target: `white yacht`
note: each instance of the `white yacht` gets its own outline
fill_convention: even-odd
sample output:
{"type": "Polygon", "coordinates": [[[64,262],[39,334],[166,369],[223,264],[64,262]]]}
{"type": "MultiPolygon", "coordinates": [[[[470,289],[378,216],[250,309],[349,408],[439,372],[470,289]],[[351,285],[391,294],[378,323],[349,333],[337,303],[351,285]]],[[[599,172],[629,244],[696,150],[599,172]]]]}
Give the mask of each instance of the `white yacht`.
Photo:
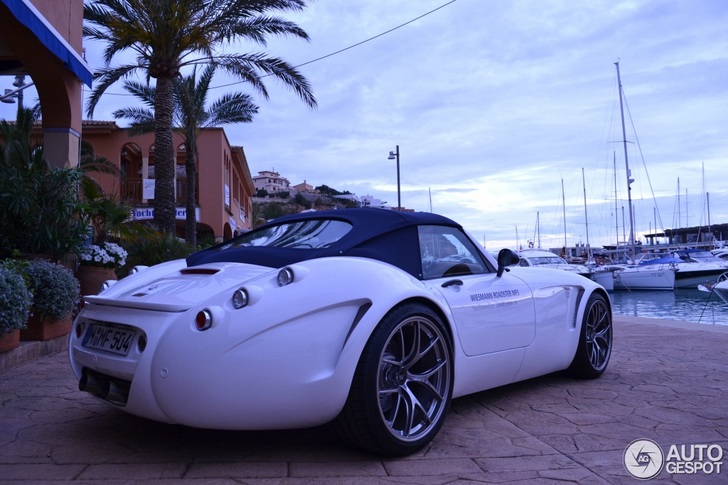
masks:
{"type": "Polygon", "coordinates": [[[698,285],[715,279],[726,271],[726,266],[720,263],[714,263],[700,262],[690,257],[690,250],[676,250],[665,253],[644,253],[640,255],[637,261],[639,267],[644,267],[658,269],[665,269],[672,268],[676,270],[675,279],[675,288],[696,288],[698,285]]]}
{"type": "Polygon", "coordinates": [[[620,264],[608,264],[601,266],[595,267],[592,274],[592,279],[606,288],[604,289],[610,290],[609,285],[615,290],[675,290],[676,269],[669,267],[655,267],[620,264]]]}

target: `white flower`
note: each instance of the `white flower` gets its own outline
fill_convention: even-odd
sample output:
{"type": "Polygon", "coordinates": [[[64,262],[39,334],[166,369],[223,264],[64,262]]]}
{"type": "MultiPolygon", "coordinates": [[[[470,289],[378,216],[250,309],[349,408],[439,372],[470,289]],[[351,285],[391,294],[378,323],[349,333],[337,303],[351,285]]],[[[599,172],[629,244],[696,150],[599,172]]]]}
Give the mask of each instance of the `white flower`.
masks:
{"type": "Polygon", "coordinates": [[[80,254],[81,262],[94,266],[110,267],[110,268],[123,266],[126,262],[126,258],[129,254],[122,247],[115,243],[106,242],[103,248],[97,245],[91,245],[80,254]]]}

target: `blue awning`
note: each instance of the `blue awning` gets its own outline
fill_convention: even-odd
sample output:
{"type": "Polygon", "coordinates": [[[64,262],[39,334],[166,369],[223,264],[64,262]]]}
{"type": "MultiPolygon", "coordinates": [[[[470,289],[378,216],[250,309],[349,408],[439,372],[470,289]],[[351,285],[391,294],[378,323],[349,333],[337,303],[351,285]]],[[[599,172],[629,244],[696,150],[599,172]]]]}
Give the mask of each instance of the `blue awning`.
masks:
{"type": "Polygon", "coordinates": [[[11,12],[16,19],[31,31],[48,50],[54,55],[75,75],[87,86],[92,87],[93,74],[85,61],[66,41],[32,4],[27,0],[0,0],[11,12]]]}

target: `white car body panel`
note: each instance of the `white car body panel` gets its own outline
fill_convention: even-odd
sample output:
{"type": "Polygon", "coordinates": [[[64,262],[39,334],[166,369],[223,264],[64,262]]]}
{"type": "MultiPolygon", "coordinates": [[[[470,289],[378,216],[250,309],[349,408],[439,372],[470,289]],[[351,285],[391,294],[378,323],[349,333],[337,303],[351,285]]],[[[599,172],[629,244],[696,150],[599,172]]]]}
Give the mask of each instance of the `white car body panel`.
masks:
{"type": "MultiPolygon", "coordinates": [[[[460,396],[568,368],[575,354],[586,303],[591,292],[606,294],[600,286],[586,278],[559,270],[510,267],[500,277],[494,272],[421,281],[398,268],[380,261],[361,257],[338,256],[312,259],[290,265],[296,281],[280,288],[276,280],[279,270],[245,263],[209,263],[188,268],[183,259],[151,267],[123,279],[97,296],[86,297],[86,305],[75,321],[68,346],[72,370],[79,379],[110,376],[112,385],[130,385],[126,402],[111,402],[129,413],[163,422],[215,429],[278,429],[317,426],[333,420],[344,407],[359,359],[374,329],[391,310],[406,301],[419,301],[437,310],[452,336],[454,371],[453,397],[460,396]],[[84,344],[91,324],[105,325],[113,330],[134,330],[135,340],[127,356],[93,349],[84,344]],[[250,301],[244,308],[234,309],[231,299],[234,290],[245,287],[250,301]],[[202,332],[196,327],[194,318],[204,309],[212,316],[212,327],[202,332]]],[[[491,256],[482,254],[495,266],[491,256]]]]}
{"type": "MultiPolygon", "coordinates": [[[[252,279],[237,275],[249,273],[248,265],[224,264],[204,266],[221,270],[215,275],[179,275],[180,262],[165,266],[173,273],[162,276],[157,268],[155,278],[145,272],[123,279],[100,296],[90,297],[81,319],[136,326],[145,332],[149,343],[144,352],[133,351],[128,358],[88,352],[74,334],[71,339],[71,362],[78,378],[83,367],[133,381],[125,411],[155,420],[204,428],[245,429],[270,429],[313,426],[332,420],[343,407],[358,359],[371,331],[388,311],[399,302],[409,298],[426,298],[452,319],[445,294],[459,290],[436,286],[439,281],[421,282],[384,263],[357,258],[344,258],[322,259],[291,265],[296,275],[304,275],[299,282],[279,289],[275,281],[278,270],[259,271],[252,279]],[[237,324],[200,332],[194,327],[195,301],[212,310],[214,321],[234,320],[237,324]],[[261,290],[256,302],[237,311],[230,304],[230,295],[241,284],[261,290]],[[146,301],[148,294],[173,291],[174,310],[154,312],[146,301]],[[326,267],[335,264],[338,271],[356,275],[346,286],[331,286],[326,267]],[[355,316],[363,304],[372,305],[358,325],[354,326],[355,316]],[[122,308],[137,297],[148,310],[122,308]],[[278,297],[287,299],[289,306],[280,307],[278,297]],[[179,311],[185,300],[190,310],[179,311]],[[350,295],[344,302],[339,294],[350,295]],[[305,284],[310,291],[299,290],[305,284]],[[266,296],[278,292],[275,299],[266,296]],[[214,412],[205,412],[213,404],[214,412]],[[192,387],[193,393],[181,392],[192,387]]],[[[589,281],[575,275],[574,286],[555,286],[539,290],[533,303],[524,296],[531,292],[520,279],[507,273],[500,279],[492,275],[491,285],[477,282],[460,290],[461,296],[482,295],[485,290],[511,295],[484,299],[480,309],[469,310],[474,314],[488,315],[488,324],[479,327],[473,318],[456,329],[454,397],[565,368],[573,357],[579,330],[572,317],[567,322],[548,318],[572,304],[568,295],[578,293],[589,281]],[[534,343],[537,334],[557,338],[534,343]],[[536,324],[536,310],[544,317],[536,324]],[[508,313],[491,310],[507,307],[508,313]]],[[[548,280],[549,271],[512,268],[513,273],[537,271],[536,279],[548,280]]],[[[455,315],[469,311],[463,305],[455,308],[455,315]]],[[[462,278],[478,280],[477,275],[462,278]]]]}

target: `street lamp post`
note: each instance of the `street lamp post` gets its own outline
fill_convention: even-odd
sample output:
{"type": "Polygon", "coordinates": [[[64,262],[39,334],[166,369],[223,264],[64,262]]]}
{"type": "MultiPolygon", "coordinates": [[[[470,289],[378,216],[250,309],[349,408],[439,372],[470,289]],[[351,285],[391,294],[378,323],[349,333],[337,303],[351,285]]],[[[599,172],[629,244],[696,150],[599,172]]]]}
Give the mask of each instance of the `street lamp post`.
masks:
{"type": "Polygon", "coordinates": [[[17,89],[13,90],[5,89],[4,94],[0,96],[0,101],[4,103],[13,104],[17,98],[18,106],[18,113],[22,112],[23,106],[23,90],[33,85],[33,83],[27,84],[25,82],[25,75],[16,75],[13,84],[17,89]]]}
{"type": "Polygon", "coordinates": [[[25,75],[17,75],[12,85],[19,89],[17,91],[17,97],[20,110],[23,108],[23,91],[25,84],[25,75]]]}
{"type": "Polygon", "coordinates": [[[401,201],[400,178],[400,158],[399,145],[396,145],[396,151],[390,151],[388,159],[391,160],[396,160],[397,178],[397,197],[398,203],[397,210],[401,210],[401,201]]]}

